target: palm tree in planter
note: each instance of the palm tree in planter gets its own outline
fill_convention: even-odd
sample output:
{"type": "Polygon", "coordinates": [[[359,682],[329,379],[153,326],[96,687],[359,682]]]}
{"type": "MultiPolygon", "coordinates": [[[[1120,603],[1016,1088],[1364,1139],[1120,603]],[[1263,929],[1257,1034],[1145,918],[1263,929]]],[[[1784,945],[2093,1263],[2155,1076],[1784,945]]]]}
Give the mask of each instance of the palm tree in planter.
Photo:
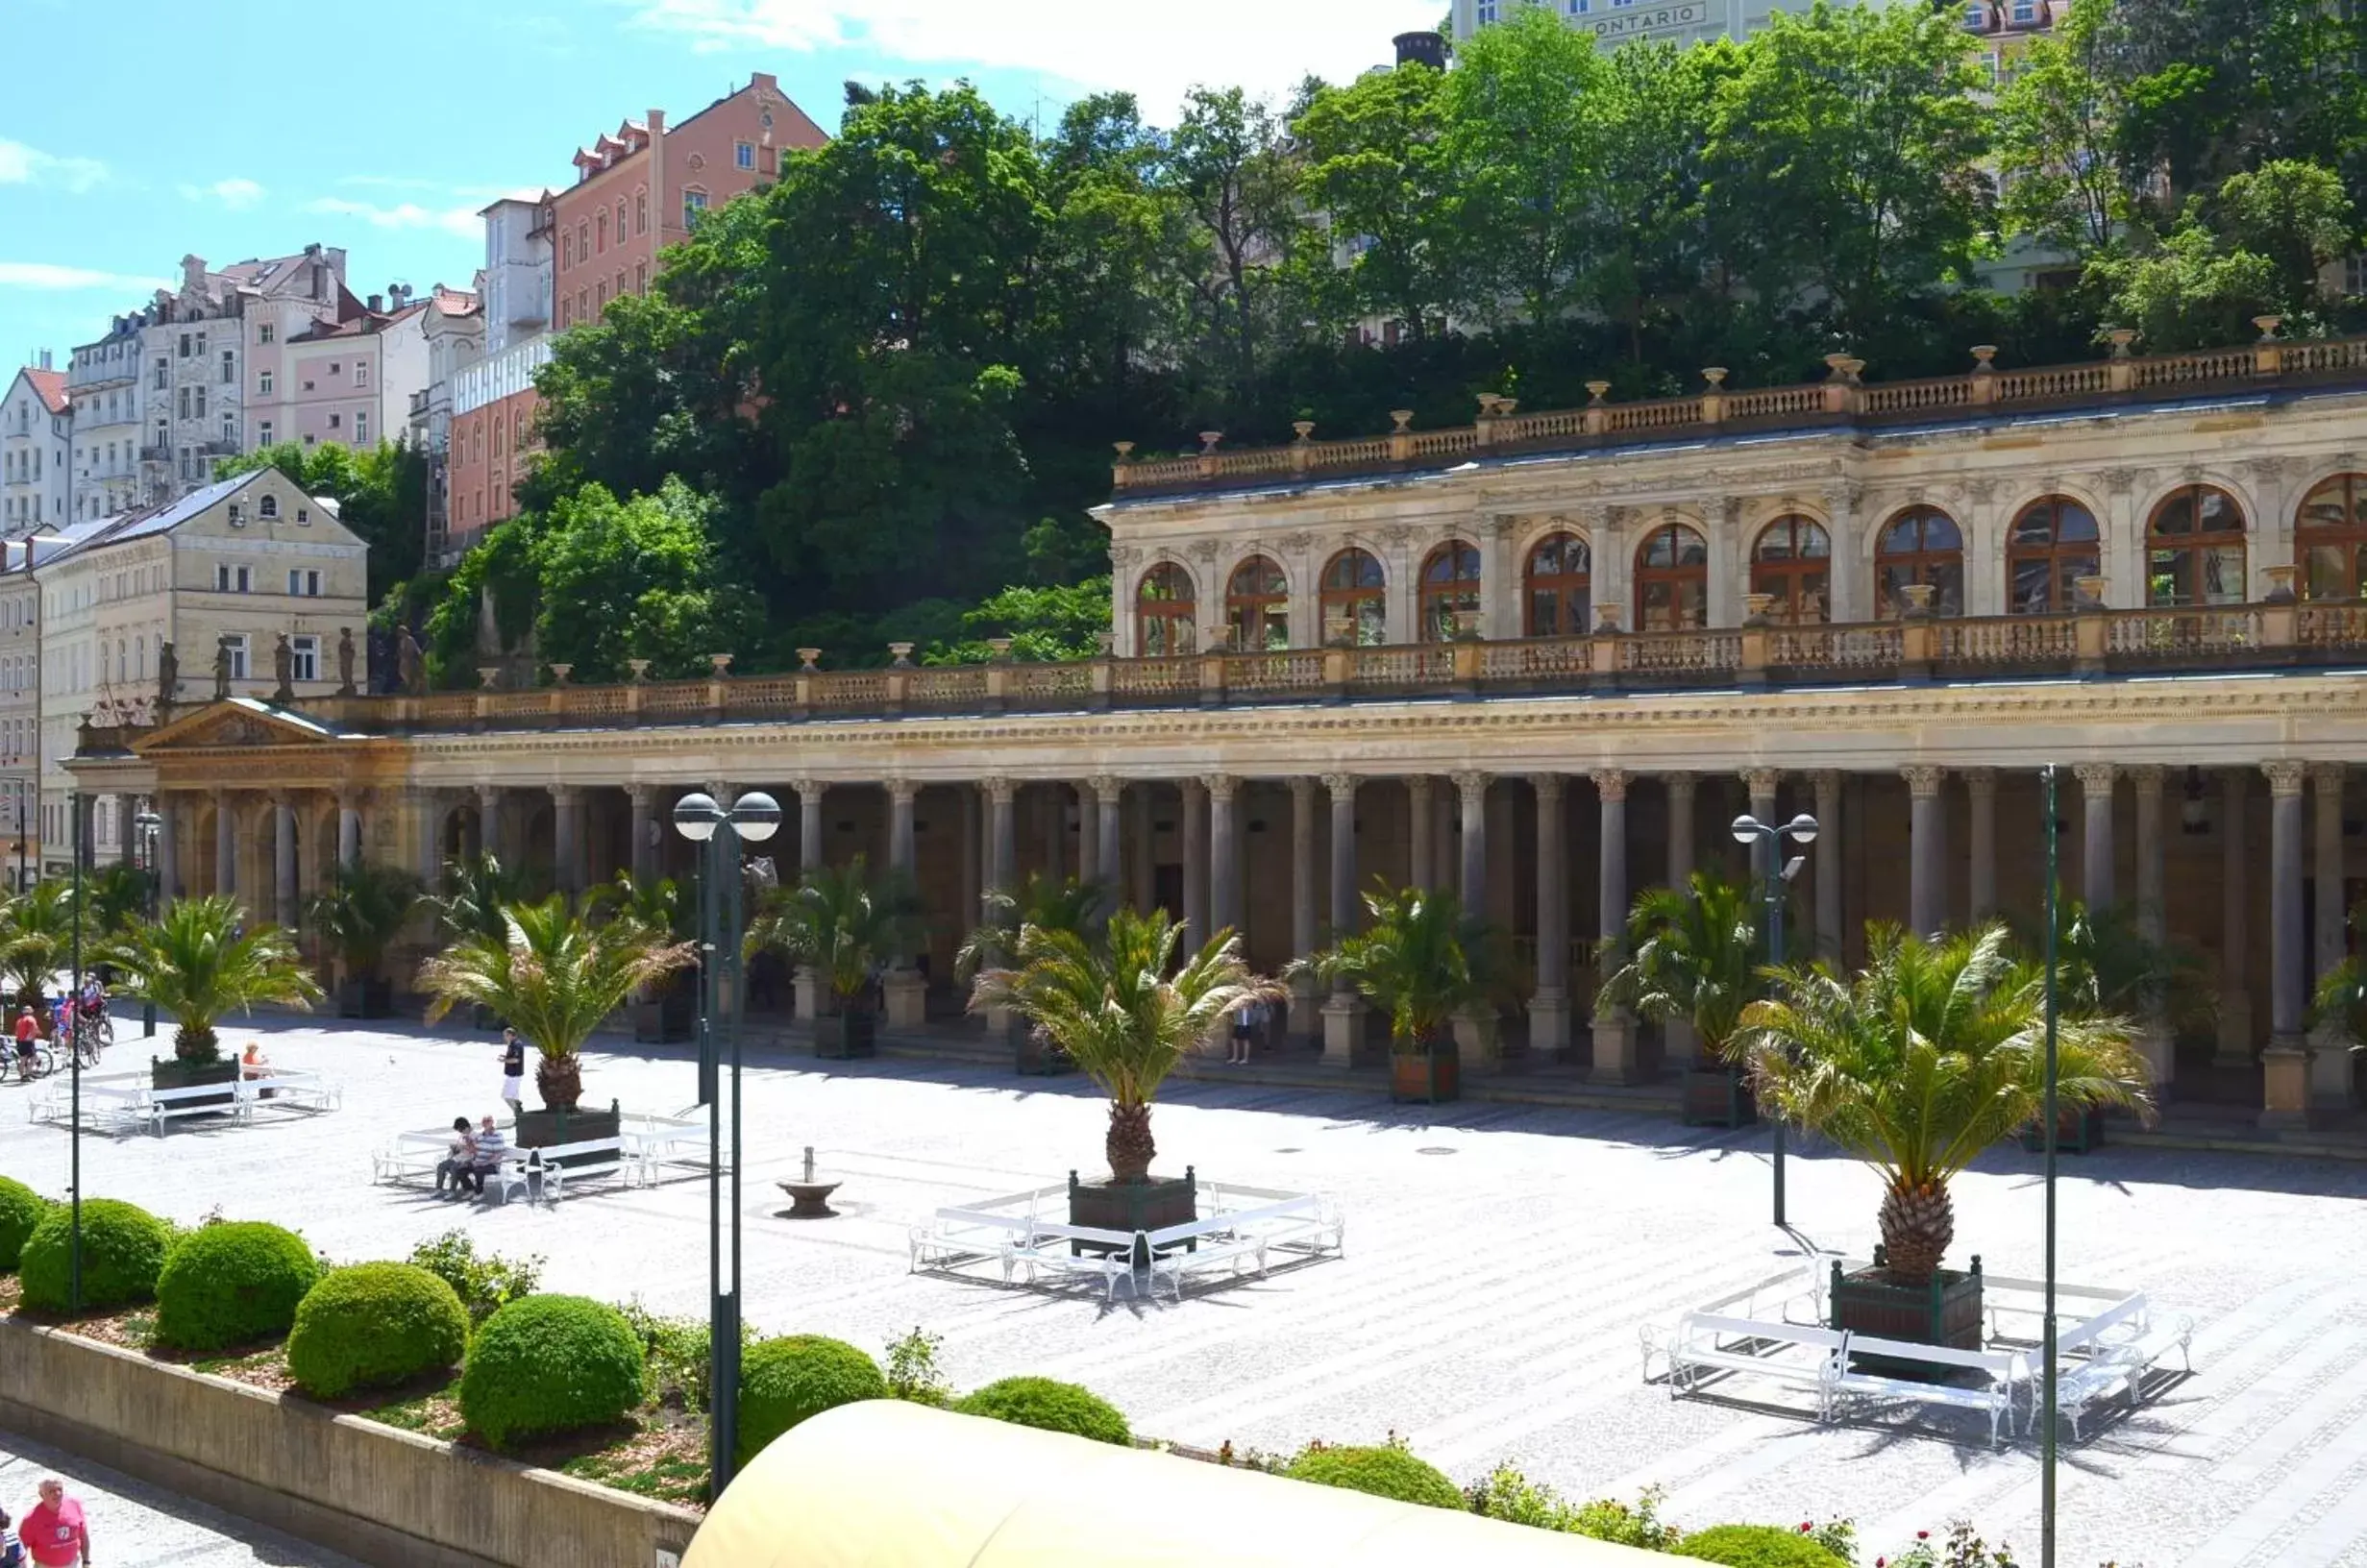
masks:
{"type": "MultiPolygon", "coordinates": [[[[2063,1014],[2115,1017],[2133,1019],[2157,1096],[2165,1093],[2174,1066],[2175,1040],[2182,1033],[2211,1030],[2216,1018],[2216,998],[2192,952],[2151,938],[2141,929],[2134,907],[2124,902],[2094,909],[2073,898],[2058,904],[2057,922],[2059,1005],[2063,1014]]],[[[2092,1106],[2060,1114],[2058,1144],[2083,1152],[2102,1139],[2104,1108],[2092,1106]]],[[[2020,934],[2024,964],[2036,975],[2044,949],[2043,923],[2034,922],[2020,934]]],[[[2034,1123],[2023,1134],[2026,1147],[2040,1147],[2040,1134],[2034,1123]]]]}
{"type": "Polygon", "coordinates": [[[272,924],[244,929],[244,912],[234,898],[216,895],[175,899],[155,921],[137,922],[106,947],[106,958],[119,969],[119,989],[129,997],[152,1004],[175,1017],[174,1062],[153,1064],[156,1088],[234,1080],[238,1064],[221,1059],[215,1022],[225,1015],[265,1004],[307,1008],[323,994],[287,932],[272,924]]]}
{"type": "Polygon", "coordinates": [[[774,891],[750,926],[745,950],[776,949],[794,963],[812,971],[829,991],[833,1016],[815,1019],[817,1055],[843,1059],[875,1054],[876,1034],[875,982],[880,968],[910,948],[920,934],[919,901],[907,879],[898,874],[875,880],[860,855],[841,867],[814,869],[795,887],[774,891]]]}
{"type": "MultiPolygon", "coordinates": [[[[1979,1261],[1964,1275],[1943,1272],[1941,1262],[1955,1236],[1949,1183],[1985,1150],[2033,1119],[2043,1106],[2046,1058],[2043,979],[2016,962],[2008,929],[1999,922],[1976,931],[1927,940],[1887,925],[1869,925],[1866,968],[1846,980],[1823,965],[1788,967],[1775,974],[1776,994],[1744,1008],[1739,1026],[1761,1103],[1805,1131],[1820,1135],[1875,1168],[1885,1180],[1875,1267],[1836,1283],[1834,1325],[1892,1337],[1979,1348],[1981,1328],[1979,1261]]],[[[2123,1017],[2091,1015],[2062,1018],[2058,1025],[2058,1103],[2072,1108],[2114,1104],[2150,1112],[2144,1065],[2123,1017]]]]}
{"type": "Polygon", "coordinates": [[[1155,1181],[1147,1174],[1157,1151],[1151,1131],[1151,1100],[1181,1058],[1245,1006],[1288,995],[1283,985],[1249,971],[1232,930],[1219,931],[1203,947],[1176,962],[1182,927],[1160,909],[1145,913],[1117,908],[1097,940],[1077,931],[1029,925],[1021,928],[1011,967],[986,969],[975,978],[971,1008],[1008,1007],[1045,1032],[1108,1097],[1107,1184],[1072,1183],[1072,1222],[1125,1230],[1154,1228],[1194,1218],[1193,1179],[1155,1181]]]}
{"type": "Polygon", "coordinates": [[[587,1037],[637,990],[693,963],[696,947],[626,921],[595,922],[556,894],[542,900],[502,905],[503,934],[498,939],[472,932],[425,962],[419,971],[419,987],[432,997],[427,1017],[431,1024],[459,1002],[473,1004],[505,1019],[539,1054],[535,1085],[552,1123],[548,1134],[520,1117],[520,1142],[556,1140],[555,1128],[569,1125],[584,1138],[606,1136],[582,1117],[567,1122],[556,1114],[576,1112],[582,1091],[580,1049],[587,1037]]]}
{"type": "Polygon", "coordinates": [[[1739,1022],[1747,1005],[1765,992],[1763,945],[1760,932],[1761,904],[1747,888],[1708,871],[1695,871],[1685,889],[1651,888],[1637,896],[1628,919],[1621,962],[1604,980],[1595,999],[1598,1010],[1619,1005],[1664,1026],[1673,1019],[1690,1022],[1704,1059],[1687,1074],[1682,1112],[1687,1124],[1743,1125],[1756,1115],[1740,1069],[1739,1022]]]}
{"type": "MultiPolygon", "coordinates": [[[[474,937],[496,943],[506,940],[504,907],[526,899],[524,878],[490,852],[448,860],[442,869],[438,891],[425,897],[448,939],[456,943],[474,937]]],[[[472,1009],[472,1025],[484,1030],[501,1025],[497,1015],[481,1006],[472,1009]]]]}
{"type": "MultiPolygon", "coordinates": [[[[48,992],[53,978],[67,963],[74,932],[75,907],[70,881],[49,879],[0,902],[0,968],[19,1008],[32,1008],[44,1037],[55,1037],[48,992]]],[[[87,923],[84,933],[95,941],[100,933],[87,923]]]]}
{"type": "Polygon", "coordinates": [[[1393,1098],[1435,1102],[1459,1096],[1459,1058],[1451,1027],[1458,1013],[1497,1004],[1508,993],[1510,978],[1501,934],[1488,921],[1467,914],[1452,892],[1377,884],[1363,896],[1367,917],[1364,929],[1292,966],[1289,974],[1309,973],[1326,986],[1344,982],[1386,1013],[1391,1026],[1393,1098]]]}
{"type": "MultiPolygon", "coordinates": [[[[1091,941],[1095,936],[1108,891],[1099,883],[1030,874],[1016,894],[997,889],[986,895],[984,919],[968,936],[954,957],[955,978],[968,983],[982,969],[1013,966],[1022,931],[1028,927],[1071,932],[1091,941]]],[[[1017,1072],[1052,1074],[1073,1066],[1045,1032],[1010,1008],[996,1007],[988,1015],[989,1030],[999,1029],[1012,1048],[1017,1072]]]]}
{"type": "Polygon", "coordinates": [[[308,920],[336,959],[342,971],[337,995],[339,1017],[360,1018],[383,1017],[391,1014],[392,987],[382,972],[384,959],[421,897],[420,880],[407,870],[383,864],[361,861],[336,866],[326,889],[308,902],[308,920]]]}
{"type": "MultiPolygon", "coordinates": [[[[636,880],[629,871],[620,870],[612,882],[591,891],[584,899],[587,912],[612,922],[629,922],[660,941],[692,940],[691,912],[678,883],[670,878],[636,880]]],[[[672,972],[640,989],[635,994],[635,1040],[659,1042],[687,1040],[695,1033],[697,1011],[696,988],[686,983],[688,970],[672,972]]]]}

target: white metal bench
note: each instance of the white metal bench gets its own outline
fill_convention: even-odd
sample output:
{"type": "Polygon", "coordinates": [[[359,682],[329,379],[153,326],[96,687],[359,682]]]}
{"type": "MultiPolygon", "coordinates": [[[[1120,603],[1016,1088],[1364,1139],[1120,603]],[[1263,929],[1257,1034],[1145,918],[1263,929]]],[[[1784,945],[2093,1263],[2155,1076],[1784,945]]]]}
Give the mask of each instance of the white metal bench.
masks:
{"type": "Polygon", "coordinates": [[[1829,1419],[1849,1336],[1844,1331],[1689,1311],[1664,1335],[1649,1325],[1643,1333],[1644,1375],[1649,1379],[1651,1360],[1657,1353],[1665,1360],[1670,1395],[1697,1391],[1704,1375],[1719,1373],[1763,1378],[1810,1390],[1816,1397],[1818,1419],[1829,1419]]]}
{"type": "Polygon", "coordinates": [[[1018,1250],[1027,1247],[1036,1229],[1038,1210],[1049,1194],[1057,1194],[1065,1207],[1066,1189],[1049,1188],[978,1203],[939,1208],[930,1226],[914,1226],[909,1233],[909,1269],[916,1272],[924,1266],[950,1267],[980,1261],[999,1261],[1006,1283],[1013,1277],[1018,1250]]]}
{"type": "Polygon", "coordinates": [[[707,1123],[688,1112],[670,1117],[629,1113],[624,1116],[620,1133],[641,1168],[642,1185],[654,1185],[659,1164],[689,1164],[703,1170],[707,1164],[707,1148],[710,1132],[707,1123]]]}
{"type": "Polygon", "coordinates": [[[505,1183],[525,1183],[530,1197],[537,1177],[546,1202],[556,1203],[572,1182],[622,1177],[629,1186],[636,1183],[643,1164],[621,1136],[516,1151],[512,1159],[505,1163],[505,1183]],[[509,1165],[517,1167],[514,1179],[506,1172],[509,1165]]]}
{"type": "Polygon", "coordinates": [[[1148,1247],[1146,1233],[1077,1226],[1040,1220],[1025,1242],[1011,1244],[1004,1257],[1006,1279],[1015,1268],[1027,1283],[1032,1283],[1037,1271],[1098,1280],[1103,1285],[1105,1303],[1113,1300],[1117,1285],[1122,1281],[1133,1286],[1136,1250],[1148,1247]]]}
{"type": "Polygon", "coordinates": [[[1188,1274],[1223,1268],[1237,1278],[1245,1262],[1251,1263],[1261,1277],[1267,1270],[1270,1239],[1255,1231],[1238,1231],[1229,1217],[1218,1215],[1143,1235],[1143,1242],[1149,1255],[1148,1273],[1153,1295],[1164,1278],[1173,1299],[1179,1301],[1183,1280],[1188,1274]]]}
{"type": "Polygon", "coordinates": [[[136,1116],[157,1136],[163,1135],[166,1121],[193,1115],[228,1115],[234,1121],[246,1120],[252,1105],[242,1083],[232,1082],[149,1090],[136,1108],[136,1116]]]}
{"type": "Polygon", "coordinates": [[[449,1155],[453,1134],[446,1132],[406,1132],[397,1134],[394,1144],[372,1153],[373,1184],[400,1183],[412,1178],[432,1179],[436,1169],[449,1155]]]}
{"type": "Polygon", "coordinates": [[[1989,1417],[1992,1447],[2002,1443],[2002,1433],[2014,1429],[2018,1388],[2029,1380],[2029,1363],[2019,1351],[1968,1350],[1890,1339],[1851,1332],[1846,1338],[1841,1369],[1833,1388],[1837,1398],[1949,1407],[1974,1410],[1989,1417]],[[1860,1357],[1914,1362],[1979,1373],[1983,1381],[1970,1384],[1931,1382],[1859,1367],[1860,1357]]]}
{"type": "Polygon", "coordinates": [[[265,1076],[242,1079],[236,1084],[240,1100],[249,1118],[255,1109],[278,1109],[327,1112],[341,1109],[341,1088],[312,1070],[274,1070],[265,1076]]]}
{"type": "Polygon", "coordinates": [[[2184,1370],[2190,1371],[2191,1317],[2175,1313],[2156,1315],[2146,1296],[2136,1292],[2059,1335],[2054,1410],[2070,1420],[2075,1440],[2082,1436],[2081,1422],[2090,1407],[2122,1395],[2133,1409],[2142,1396],[2145,1376],[2174,1347],[2180,1350],[2184,1370]]]}

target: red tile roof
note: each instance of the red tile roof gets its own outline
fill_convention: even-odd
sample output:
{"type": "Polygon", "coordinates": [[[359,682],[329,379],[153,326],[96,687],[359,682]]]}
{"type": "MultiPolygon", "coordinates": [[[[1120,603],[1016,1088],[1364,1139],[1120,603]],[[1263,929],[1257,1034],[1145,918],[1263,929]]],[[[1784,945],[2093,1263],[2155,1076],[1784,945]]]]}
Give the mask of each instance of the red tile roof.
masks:
{"type": "Polygon", "coordinates": [[[65,412],[68,406],[67,375],[63,372],[27,367],[24,373],[46,406],[54,414],[65,412]]]}

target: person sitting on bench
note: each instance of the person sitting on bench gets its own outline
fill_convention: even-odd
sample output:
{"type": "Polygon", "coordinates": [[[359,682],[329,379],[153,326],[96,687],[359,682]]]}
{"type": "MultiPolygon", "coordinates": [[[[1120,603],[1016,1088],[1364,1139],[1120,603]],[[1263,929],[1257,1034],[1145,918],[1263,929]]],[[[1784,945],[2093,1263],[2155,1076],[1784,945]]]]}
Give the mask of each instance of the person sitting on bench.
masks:
{"type": "Polygon", "coordinates": [[[447,1191],[447,1180],[451,1183],[449,1190],[456,1194],[467,1189],[476,1147],[468,1117],[456,1116],[453,1124],[454,1139],[449,1146],[447,1157],[438,1164],[435,1170],[435,1189],[439,1194],[447,1191]]]}
{"type": "Polygon", "coordinates": [[[474,1153],[471,1164],[470,1176],[475,1191],[481,1194],[484,1192],[486,1175],[497,1172],[507,1155],[505,1140],[497,1126],[494,1116],[488,1115],[483,1116],[474,1139],[474,1153]]]}

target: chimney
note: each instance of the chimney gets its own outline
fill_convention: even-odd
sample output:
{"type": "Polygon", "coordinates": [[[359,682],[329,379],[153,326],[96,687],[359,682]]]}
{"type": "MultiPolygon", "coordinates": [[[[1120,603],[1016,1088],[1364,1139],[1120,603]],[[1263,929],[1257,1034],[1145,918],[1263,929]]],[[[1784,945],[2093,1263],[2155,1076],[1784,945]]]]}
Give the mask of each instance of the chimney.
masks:
{"type": "Polygon", "coordinates": [[[663,246],[668,220],[670,194],[667,187],[664,140],[665,112],[658,109],[645,110],[645,121],[650,139],[650,160],[648,178],[655,232],[652,243],[653,254],[663,246]]]}
{"type": "Polygon", "coordinates": [[[1394,36],[1395,64],[1418,63],[1442,72],[1445,67],[1445,49],[1443,37],[1436,31],[1413,31],[1394,36]]]}
{"type": "Polygon", "coordinates": [[[50,350],[43,349],[38,352],[38,368],[45,371],[51,370],[53,366],[52,354],[50,350]]]}
{"type": "Polygon", "coordinates": [[[202,288],[206,268],[205,259],[194,255],[186,255],[182,258],[183,283],[184,289],[194,290],[202,288]]]}

